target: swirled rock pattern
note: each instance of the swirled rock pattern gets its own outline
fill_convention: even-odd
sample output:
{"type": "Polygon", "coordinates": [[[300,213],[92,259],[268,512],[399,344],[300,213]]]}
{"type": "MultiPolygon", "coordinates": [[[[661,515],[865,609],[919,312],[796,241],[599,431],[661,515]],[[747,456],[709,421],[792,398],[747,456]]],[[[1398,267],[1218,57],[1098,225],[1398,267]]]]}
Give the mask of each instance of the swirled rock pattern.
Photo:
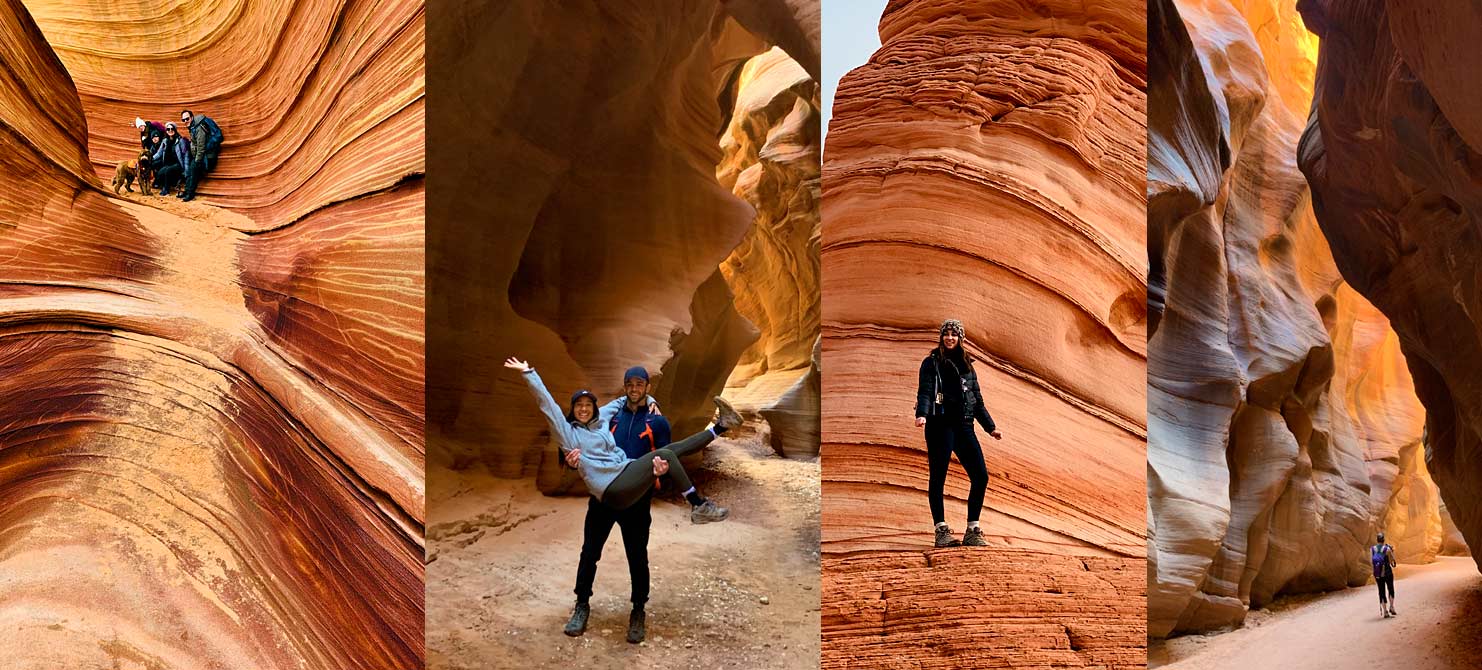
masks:
{"type": "MultiPolygon", "coordinates": [[[[186,72],[242,66],[251,39],[297,34],[310,17],[259,6],[137,2],[111,6],[2,1],[0,11],[0,152],[0,284],[0,627],[27,645],[7,648],[7,662],[21,667],[282,668],[420,668],[423,656],[421,321],[422,317],[421,176],[378,184],[321,172],[299,196],[302,215],[286,219],[266,209],[213,207],[104,193],[94,169],[112,138],[133,137],[130,95],[184,82],[186,72]],[[247,35],[192,31],[212,25],[259,26],[247,35]],[[67,44],[58,58],[46,38],[67,44]]],[[[322,57],[347,47],[365,60],[358,75],[318,81],[309,96],[338,101],[312,111],[277,99],[265,109],[353,147],[385,109],[359,108],[360,86],[419,87],[422,49],[414,37],[395,58],[350,35],[384,29],[407,7],[341,7],[321,49],[268,49],[272,61],[309,71],[334,69],[322,57]]],[[[204,77],[199,88],[178,88],[181,104],[232,94],[211,87],[241,81],[204,77]]],[[[420,137],[408,137],[380,147],[391,154],[420,154],[420,137]]],[[[266,191],[291,183],[266,175],[243,188],[266,191]]],[[[277,160],[295,166],[291,150],[277,160]]]]}
{"type": "MultiPolygon", "coordinates": [[[[879,668],[1039,666],[1142,667],[1144,659],[1142,580],[1144,541],[1146,255],[1144,249],[1145,20],[1142,2],[896,1],[889,3],[880,23],[882,48],[839,83],[824,159],[823,314],[824,667],[847,667],[864,657],[879,668]],[[987,401],[1005,439],[982,438],[990,479],[983,524],[1000,564],[1047,576],[1044,584],[1002,579],[966,549],[932,553],[925,445],[912,420],[917,370],[947,316],[964,320],[987,401]]],[[[960,532],[969,482],[956,466],[947,481],[948,514],[960,532]]]]}
{"type": "Polygon", "coordinates": [[[108,179],[116,161],[132,157],[139,141],[133,118],[177,121],[183,108],[212,117],[221,125],[225,138],[218,168],[201,186],[202,201],[244,213],[252,230],[271,229],[293,222],[326,205],[388,188],[424,173],[423,1],[344,0],[333,2],[286,3],[243,0],[203,3],[136,0],[119,6],[39,0],[26,4],[76,84],[89,127],[87,147],[95,168],[108,179]]]}
{"type": "Polygon", "coordinates": [[[1294,158],[1312,88],[1316,43],[1292,7],[1262,0],[1161,0],[1150,4],[1150,115],[1147,176],[1152,331],[1149,338],[1148,573],[1149,636],[1208,630],[1240,624],[1248,608],[1263,606],[1279,594],[1358,586],[1370,578],[1366,549],[1376,530],[1386,530],[1402,561],[1431,561],[1440,549],[1442,529],[1436,492],[1421,454],[1423,412],[1390,321],[1343,280],[1312,210],[1294,158]]]}
{"type": "Polygon", "coordinates": [[[1390,318],[1425,412],[1426,461],[1451,518],[1476,557],[1482,557],[1482,470],[1477,464],[1482,455],[1482,338],[1478,338],[1482,290],[1476,270],[1482,209],[1482,122],[1475,73],[1482,57],[1476,46],[1482,35],[1478,6],[1466,3],[1307,1],[1297,3],[1306,24],[1321,40],[1312,113],[1301,141],[1299,163],[1311,187],[1317,219],[1344,279],[1390,318]]]}

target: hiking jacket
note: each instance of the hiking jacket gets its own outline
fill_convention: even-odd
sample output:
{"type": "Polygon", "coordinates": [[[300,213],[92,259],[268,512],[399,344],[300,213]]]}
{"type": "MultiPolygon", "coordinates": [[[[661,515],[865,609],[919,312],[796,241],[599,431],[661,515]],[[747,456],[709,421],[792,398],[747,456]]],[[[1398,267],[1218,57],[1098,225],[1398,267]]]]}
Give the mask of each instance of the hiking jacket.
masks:
{"type": "Polygon", "coordinates": [[[176,161],[181,165],[187,178],[192,174],[192,166],[190,158],[191,152],[191,145],[189,140],[180,135],[177,127],[177,137],[173,141],[167,137],[161,141],[158,149],[151,158],[152,164],[156,169],[165,167],[172,163],[166,160],[167,152],[171,153],[176,161]]]}
{"type": "Polygon", "coordinates": [[[557,443],[563,464],[568,451],[575,449],[580,450],[578,469],[590,493],[600,500],[607,488],[632,459],[617,444],[608,424],[626,404],[626,398],[620,397],[599,407],[592,420],[584,424],[568,419],[533,369],[522,374],[557,443]]]}
{"type": "Polygon", "coordinates": [[[939,347],[934,349],[922,362],[919,374],[915,416],[920,417],[943,416],[953,414],[961,416],[968,425],[975,419],[990,434],[996,430],[996,425],[986,408],[972,362],[972,356],[964,351],[962,369],[957,369],[957,363],[949,358],[942,355],[939,347]],[[961,380],[962,391],[960,412],[950,412],[950,408],[936,402],[937,393],[942,393],[946,402],[953,402],[958,394],[946,392],[943,388],[944,376],[942,372],[942,366],[952,366],[961,380]]]}
{"type": "Polygon", "coordinates": [[[192,147],[192,159],[201,160],[206,154],[218,152],[224,137],[219,127],[213,119],[203,115],[198,115],[193,118],[189,127],[192,147]]]}
{"type": "Polygon", "coordinates": [[[636,412],[630,411],[625,401],[618,412],[608,423],[609,429],[619,447],[629,458],[636,459],[651,451],[667,446],[671,441],[671,426],[663,416],[650,413],[646,404],[636,412]]]}

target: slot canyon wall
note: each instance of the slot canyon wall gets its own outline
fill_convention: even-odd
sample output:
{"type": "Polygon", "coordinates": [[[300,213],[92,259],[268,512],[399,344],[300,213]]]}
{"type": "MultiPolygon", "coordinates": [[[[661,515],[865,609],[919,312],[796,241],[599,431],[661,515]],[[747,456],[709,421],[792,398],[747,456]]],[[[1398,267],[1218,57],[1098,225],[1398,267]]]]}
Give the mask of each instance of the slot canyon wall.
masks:
{"type": "Polygon", "coordinates": [[[818,116],[817,5],[766,0],[681,3],[630,0],[625,2],[511,3],[494,12],[440,12],[435,32],[456,37],[433,47],[446,66],[438,73],[443,116],[465,122],[431,129],[429,147],[457,178],[440,181],[431,200],[438,219],[463,223],[428,230],[429,266],[433,283],[429,426],[433,468],[460,470],[479,467],[501,478],[534,477],[544,493],[585,493],[576,475],[561,470],[542,421],[520,377],[501,366],[511,354],[531,361],[562,405],[576,388],[591,388],[605,401],[621,393],[621,371],[634,364],[660,373],[653,390],[680,436],[703,427],[714,407],[709,398],[726,390],[743,410],[765,416],[778,452],[808,457],[817,427],[817,367],[810,355],[817,336],[818,116]]]}
{"type": "MultiPolygon", "coordinates": [[[[1321,38],[1312,113],[1301,139],[1298,162],[1311,187],[1316,216],[1344,279],[1388,317],[1396,333],[1425,414],[1425,461],[1451,519],[1444,524],[1463,535],[1474,559],[1482,553],[1482,411],[1482,341],[1477,314],[1482,306],[1477,261],[1482,244],[1479,216],[1482,211],[1482,88],[1475,85],[1482,54],[1475,47],[1482,35],[1482,8],[1466,3],[1303,1],[1296,3],[1308,28],[1321,38]]],[[[1456,549],[1455,537],[1447,537],[1447,546],[1456,549]]]]}
{"type": "Polygon", "coordinates": [[[1297,167],[1297,149],[1313,94],[1317,39],[1306,31],[1295,7],[1267,0],[1157,0],[1150,5],[1150,108],[1147,175],[1150,277],[1148,504],[1148,631],[1150,638],[1240,625],[1248,608],[1264,606],[1278,595],[1358,586],[1370,579],[1367,551],[1376,530],[1384,530],[1402,562],[1428,563],[1441,551],[1445,522],[1422,442],[1425,417],[1403,348],[1387,317],[1344,280],[1313,210],[1306,182],[1297,167]]]}
{"type": "MultiPolygon", "coordinates": [[[[1143,2],[1038,2],[893,0],[880,20],[881,49],[840,81],[824,156],[823,337],[823,667],[941,668],[1027,666],[1133,668],[1146,663],[1144,628],[1146,281],[1143,137],[1146,111],[1145,10],[1143,2]],[[1005,438],[999,442],[979,433],[990,477],[982,522],[993,549],[932,549],[925,443],[913,420],[917,371],[946,317],[963,319],[988,406],[1005,438]]],[[[955,465],[946,485],[948,521],[961,533],[969,481],[955,465]]]]}
{"type": "Polygon", "coordinates": [[[0,622],[27,644],[7,649],[9,662],[29,667],[356,668],[420,666],[423,658],[422,149],[422,3],[352,2],[271,7],[260,3],[85,3],[0,1],[0,180],[0,373],[0,622]],[[135,115],[161,119],[188,106],[218,119],[228,137],[218,173],[205,182],[203,204],[115,196],[104,188],[113,161],[130,153],[135,115]]]}

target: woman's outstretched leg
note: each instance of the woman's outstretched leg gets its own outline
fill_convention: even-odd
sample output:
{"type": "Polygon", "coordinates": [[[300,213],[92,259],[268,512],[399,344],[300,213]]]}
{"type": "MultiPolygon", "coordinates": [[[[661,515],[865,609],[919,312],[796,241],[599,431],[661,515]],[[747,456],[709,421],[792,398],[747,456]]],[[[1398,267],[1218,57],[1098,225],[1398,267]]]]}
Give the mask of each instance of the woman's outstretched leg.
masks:
{"type": "Polygon", "coordinates": [[[698,451],[712,442],[728,430],[742,425],[743,421],[741,417],[727,401],[717,395],[713,400],[717,407],[716,416],[713,427],[706,429],[666,446],[669,450],[682,457],[698,451]]]}
{"type": "Polygon", "coordinates": [[[619,510],[625,509],[638,501],[654,485],[653,463],[655,459],[663,459],[668,466],[667,476],[683,491],[686,499],[692,505],[691,520],[695,524],[721,521],[728,517],[728,510],[701,496],[693,485],[678,455],[668,448],[661,448],[629,463],[603,494],[603,502],[619,510]]]}

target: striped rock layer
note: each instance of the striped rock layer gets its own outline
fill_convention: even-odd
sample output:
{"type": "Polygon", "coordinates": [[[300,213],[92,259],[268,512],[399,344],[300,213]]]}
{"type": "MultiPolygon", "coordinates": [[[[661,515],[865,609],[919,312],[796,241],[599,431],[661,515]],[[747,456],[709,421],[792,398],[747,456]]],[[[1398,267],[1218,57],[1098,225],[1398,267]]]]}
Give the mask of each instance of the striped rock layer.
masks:
{"type": "MultiPolygon", "coordinates": [[[[1063,667],[1141,667],[1145,660],[1143,629],[1146,266],[1143,182],[1145,118],[1144,8],[1141,2],[896,1],[889,3],[880,23],[881,49],[839,83],[824,159],[823,311],[823,666],[916,668],[1063,667]],[[993,549],[932,551],[925,443],[913,420],[917,372],[945,317],[963,320],[987,403],[1005,439],[980,436],[990,476],[983,526],[993,549]]],[[[946,485],[948,521],[961,532],[968,489],[967,476],[954,464],[946,485]]]]}
{"type": "Polygon", "coordinates": [[[1317,43],[1293,7],[1263,0],[1155,2],[1150,11],[1150,109],[1160,110],[1150,124],[1148,179],[1152,324],[1149,345],[1149,636],[1228,628],[1280,595],[1358,586],[1370,578],[1367,548],[1382,529],[1403,562],[1429,563],[1441,548],[1443,521],[1436,488],[1427,471],[1421,443],[1424,417],[1399,341],[1385,316],[1344,281],[1312,210],[1309,191],[1296,166],[1297,145],[1312,96],[1317,43]]]}
{"type": "Polygon", "coordinates": [[[343,668],[418,667],[423,657],[422,193],[419,162],[394,157],[420,155],[420,4],[370,3],[275,8],[264,3],[30,3],[0,2],[0,180],[0,382],[0,627],[26,644],[7,647],[7,662],[18,667],[343,668]],[[196,107],[219,120],[229,135],[219,178],[207,182],[207,205],[112,195],[97,171],[137,140],[131,119],[176,106],[196,107]],[[376,180],[361,172],[378,154],[401,175],[376,180]]]}
{"type": "Polygon", "coordinates": [[[1482,57],[1476,46],[1482,37],[1482,11],[1475,3],[1306,0],[1297,4],[1307,28],[1321,38],[1312,111],[1298,149],[1298,163],[1310,186],[1316,217],[1344,279],[1390,319],[1424,412],[1425,461],[1452,520],[1476,559],[1482,555],[1482,410],[1482,288],[1476,268],[1482,236],[1482,90],[1474,77],[1482,57]]]}

